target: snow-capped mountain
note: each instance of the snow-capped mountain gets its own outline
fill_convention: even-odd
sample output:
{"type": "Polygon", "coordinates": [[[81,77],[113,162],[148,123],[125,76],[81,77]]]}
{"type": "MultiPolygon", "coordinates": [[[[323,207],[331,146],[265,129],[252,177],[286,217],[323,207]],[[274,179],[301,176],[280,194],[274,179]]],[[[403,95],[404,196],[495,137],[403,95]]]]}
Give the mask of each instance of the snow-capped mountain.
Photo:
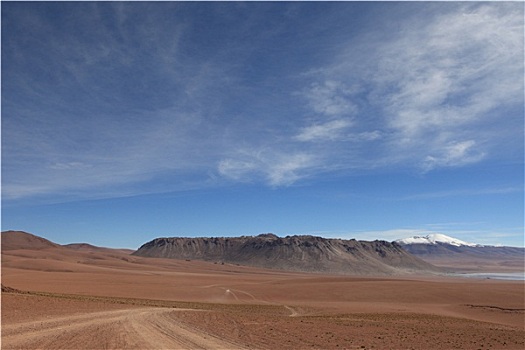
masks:
{"type": "Polygon", "coordinates": [[[452,271],[480,271],[484,272],[501,271],[515,272],[516,271],[522,271],[525,263],[525,248],[521,247],[512,247],[483,245],[466,242],[443,234],[435,233],[424,236],[415,236],[403,239],[396,240],[395,243],[399,244],[404,249],[411,254],[436,266],[446,268],[452,271]]]}
{"type": "Polygon", "coordinates": [[[429,234],[425,236],[415,236],[403,239],[396,240],[396,242],[402,245],[415,244],[437,244],[439,243],[443,244],[447,244],[459,247],[462,246],[466,246],[475,247],[480,245],[463,241],[443,234],[437,233],[432,233],[434,234],[429,234]]]}

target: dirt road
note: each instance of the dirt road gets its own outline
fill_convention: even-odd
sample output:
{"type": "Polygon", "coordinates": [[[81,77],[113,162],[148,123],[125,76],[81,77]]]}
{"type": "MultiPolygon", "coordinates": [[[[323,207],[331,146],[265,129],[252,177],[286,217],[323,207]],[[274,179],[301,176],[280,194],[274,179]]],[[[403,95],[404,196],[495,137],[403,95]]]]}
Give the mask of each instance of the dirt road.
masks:
{"type": "Polygon", "coordinates": [[[3,325],[2,330],[2,349],[36,348],[57,349],[102,349],[106,348],[133,349],[235,349],[242,348],[237,344],[228,342],[194,328],[177,319],[177,313],[184,312],[205,312],[207,311],[163,308],[138,308],[132,309],[97,312],[65,317],[56,317],[44,320],[3,325]]]}

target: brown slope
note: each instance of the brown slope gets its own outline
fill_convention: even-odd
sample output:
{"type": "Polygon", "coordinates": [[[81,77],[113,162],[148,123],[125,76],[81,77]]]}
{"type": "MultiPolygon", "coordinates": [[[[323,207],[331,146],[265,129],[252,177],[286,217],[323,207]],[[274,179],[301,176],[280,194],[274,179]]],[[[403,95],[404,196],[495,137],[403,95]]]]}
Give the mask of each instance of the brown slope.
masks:
{"type": "Polygon", "coordinates": [[[119,253],[130,254],[135,251],[131,249],[109,248],[96,246],[86,243],[74,243],[62,245],[50,241],[46,239],[33,234],[22,231],[9,230],[1,232],[2,251],[17,250],[37,250],[53,248],[66,248],[72,250],[87,252],[94,252],[119,253]]]}
{"type": "Polygon", "coordinates": [[[64,245],[63,246],[63,247],[74,250],[88,252],[103,252],[110,253],[114,252],[128,254],[130,254],[135,251],[131,249],[117,248],[109,248],[96,246],[86,243],[72,243],[64,245]]]}
{"type": "Polygon", "coordinates": [[[23,231],[5,231],[1,233],[1,250],[4,251],[22,249],[38,250],[43,249],[60,247],[61,246],[48,240],[23,231]]]}
{"type": "Polygon", "coordinates": [[[222,237],[210,238],[158,238],[143,245],[132,255],[147,257],[184,259],[192,259],[221,262],[275,269],[309,272],[318,272],[338,274],[395,274],[420,271],[437,271],[436,267],[409,254],[397,244],[384,241],[373,241],[373,242],[324,238],[311,236],[289,236],[281,238],[271,234],[265,234],[254,237],[248,236],[229,238],[222,237]]]}

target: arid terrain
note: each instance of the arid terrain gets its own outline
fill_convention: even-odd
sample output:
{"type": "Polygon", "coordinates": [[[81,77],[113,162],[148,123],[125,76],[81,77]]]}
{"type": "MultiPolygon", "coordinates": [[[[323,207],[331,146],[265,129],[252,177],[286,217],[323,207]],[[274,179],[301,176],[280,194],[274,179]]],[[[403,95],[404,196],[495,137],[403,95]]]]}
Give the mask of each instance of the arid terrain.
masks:
{"type": "Polygon", "coordinates": [[[129,255],[131,251],[100,248],[87,245],[61,246],[34,236],[18,233],[9,238],[2,232],[2,349],[106,349],[110,348],[129,349],[250,349],[518,349],[525,348],[525,289],[523,281],[506,281],[409,275],[401,276],[342,276],[281,271],[202,261],[150,258],[129,255]]]}

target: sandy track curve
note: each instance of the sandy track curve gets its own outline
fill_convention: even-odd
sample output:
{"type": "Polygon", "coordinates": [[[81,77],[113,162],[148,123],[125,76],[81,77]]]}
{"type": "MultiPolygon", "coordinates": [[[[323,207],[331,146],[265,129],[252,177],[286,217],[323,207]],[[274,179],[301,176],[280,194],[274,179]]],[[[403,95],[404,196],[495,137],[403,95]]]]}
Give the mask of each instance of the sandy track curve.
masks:
{"type": "Polygon", "coordinates": [[[207,312],[198,310],[171,309],[161,308],[141,308],[133,309],[98,312],[66,317],[60,317],[32,322],[26,322],[2,326],[2,349],[27,349],[34,348],[57,349],[185,349],[238,349],[242,347],[237,344],[231,343],[196,329],[186,324],[177,319],[177,312],[207,312]]]}

